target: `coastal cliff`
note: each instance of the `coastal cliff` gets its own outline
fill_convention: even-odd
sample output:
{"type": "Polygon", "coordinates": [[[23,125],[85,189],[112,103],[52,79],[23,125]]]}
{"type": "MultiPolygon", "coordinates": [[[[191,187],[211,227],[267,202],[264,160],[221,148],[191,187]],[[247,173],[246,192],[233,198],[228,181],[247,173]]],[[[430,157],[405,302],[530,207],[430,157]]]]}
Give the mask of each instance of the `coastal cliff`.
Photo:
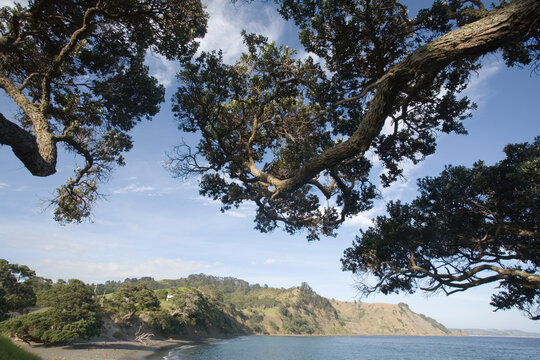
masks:
{"type": "MultiPolygon", "coordinates": [[[[304,282],[301,286],[285,289],[250,284],[242,280],[233,278],[221,278],[200,274],[181,279],[156,281],[148,278],[128,280],[151,288],[160,299],[159,310],[143,311],[126,315],[114,311],[110,305],[105,317],[103,335],[132,338],[141,329],[154,335],[199,337],[200,336],[226,336],[244,334],[290,335],[395,335],[432,336],[465,335],[463,332],[450,330],[435,320],[424,315],[415,313],[405,303],[395,304],[355,302],[348,302],[325,298],[319,295],[304,282]]],[[[104,298],[114,297],[116,287],[124,286],[119,283],[108,282],[97,286],[104,292],[111,291],[104,298]]]]}

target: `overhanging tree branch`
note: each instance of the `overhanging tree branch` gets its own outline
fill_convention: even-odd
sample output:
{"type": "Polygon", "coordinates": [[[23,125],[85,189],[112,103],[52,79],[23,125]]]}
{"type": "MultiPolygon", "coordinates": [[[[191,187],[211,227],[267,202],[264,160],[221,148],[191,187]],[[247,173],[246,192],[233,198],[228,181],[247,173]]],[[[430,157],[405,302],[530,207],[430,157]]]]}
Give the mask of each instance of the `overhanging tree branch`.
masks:
{"type": "Polygon", "coordinates": [[[480,20],[466,25],[443,36],[419,48],[394,67],[372,86],[377,87],[365,116],[357,129],[349,139],[324,152],[304,165],[294,176],[287,179],[273,182],[281,193],[292,191],[306,183],[322,171],[351,157],[363,153],[368,150],[372,142],[380,132],[386,119],[390,114],[399,92],[411,82],[425,74],[439,71],[458,58],[479,56],[494,51],[504,44],[520,38],[528,33],[532,24],[540,15],[540,2],[533,0],[513,1],[504,8],[492,11],[480,20]]]}
{"type": "Polygon", "coordinates": [[[492,296],[492,305],[499,309],[516,307],[526,312],[531,319],[535,319],[540,311],[540,256],[538,249],[540,238],[538,231],[540,209],[538,199],[540,144],[540,137],[533,143],[508,145],[505,149],[507,158],[489,167],[479,161],[471,168],[449,166],[437,177],[420,179],[418,183],[420,195],[409,205],[391,201],[387,206],[388,215],[374,218],[374,225],[362,233],[345,253],[342,261],[344,269],[363,276],[367,272],[379,279],[373,286],[365,282],[360,285],[366,294],[381,290],[383,293],[421,290],[429,292],[442,291],[449,295],[453,293],[490,283],[498,283],[502,291],[492,296]],[[504,219],[505,227],[496,219],[504,219]]]}

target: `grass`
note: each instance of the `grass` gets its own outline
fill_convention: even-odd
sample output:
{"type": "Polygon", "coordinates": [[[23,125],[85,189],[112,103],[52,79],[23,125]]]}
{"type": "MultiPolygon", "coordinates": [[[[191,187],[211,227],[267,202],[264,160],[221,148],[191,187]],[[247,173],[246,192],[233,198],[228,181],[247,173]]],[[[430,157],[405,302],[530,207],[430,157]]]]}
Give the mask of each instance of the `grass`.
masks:
{"type": "Polygon", "coordinates": [[[0,335],[0,360],[42,360],[37,356],[29,353],[20,348],[14,344],[8,339],[0,335]]]}

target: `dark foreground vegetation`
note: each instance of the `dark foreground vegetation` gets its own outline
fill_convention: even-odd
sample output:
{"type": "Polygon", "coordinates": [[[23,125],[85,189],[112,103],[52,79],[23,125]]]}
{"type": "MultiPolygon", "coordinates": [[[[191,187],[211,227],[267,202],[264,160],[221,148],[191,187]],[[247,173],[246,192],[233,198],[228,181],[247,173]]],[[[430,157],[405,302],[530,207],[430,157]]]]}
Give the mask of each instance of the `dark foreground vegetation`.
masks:
{"type": "Polygon", "coordinates": [[[8,339],[0,335],[0,360],[40,360],[40,358],[21,349],[15,345],[8,339]]]}

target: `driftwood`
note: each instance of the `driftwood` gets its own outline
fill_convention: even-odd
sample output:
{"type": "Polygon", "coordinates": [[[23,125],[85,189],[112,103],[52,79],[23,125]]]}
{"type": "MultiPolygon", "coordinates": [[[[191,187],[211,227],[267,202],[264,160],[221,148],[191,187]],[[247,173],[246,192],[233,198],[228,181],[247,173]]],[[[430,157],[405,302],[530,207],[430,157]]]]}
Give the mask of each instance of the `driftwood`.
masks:
{"type": "Polygon", "coordinates": [[[124,322],[131,319],[134,316],[135,312],[136,311],[131,311],[133,312],[129,312],[120,318],[121,321],[124,322]]]}
{"type": "Polygon", "coordinates": [[[149,342],[154,335],[153,333],[146,332],[142,332],[142,325],[143,327],[142,323],[139,327],[139,328],[135,334],[135,341],[136,341],[145,345],[149,342]]]}

